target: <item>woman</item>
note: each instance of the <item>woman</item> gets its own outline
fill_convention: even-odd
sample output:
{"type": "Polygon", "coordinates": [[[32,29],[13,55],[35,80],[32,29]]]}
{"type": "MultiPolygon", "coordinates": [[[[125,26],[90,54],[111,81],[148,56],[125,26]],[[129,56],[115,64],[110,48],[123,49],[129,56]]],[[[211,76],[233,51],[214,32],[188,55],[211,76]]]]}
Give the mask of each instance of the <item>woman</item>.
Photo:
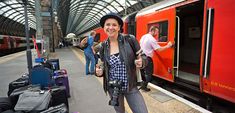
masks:
{"type": "Polygon", "coordinates": [[[100,56],[103,66],[100,62],[96,66],[96,76],[102,77],[104,78],[103,82],[105,92],[109,91],[108,92],[114,101],[110,101],[109,104],[114,106],[116,113],[125,113],[124,102],[124,97],[125,97],[133,113],[148,113],[147,108],[143,98],[141,94],[137,88],[137,83],[136,68],[144,68],[146,64],[146,58],[142,56],[141,52],[140,47],[137,40],[132,36],[127,37],[122,35],[120,31],[123,25],[123,21],[117,14],[113,13],[109,13],[100,19],[100,24],[108,36],[107,40],[103,42],[100,51],[100,56]],[[119,87],[121,80],[120,94],[119,92],[118,101],[119,105],[116,107],[115,100],[115,96],[112,94],[117,93],[116,88],[114,92],[114,86],[119,87]],[[118,83],[118,85],[113,85],[116,83],[118,83]],[[115,83],[114,81],[119,81],[115,83]]]}

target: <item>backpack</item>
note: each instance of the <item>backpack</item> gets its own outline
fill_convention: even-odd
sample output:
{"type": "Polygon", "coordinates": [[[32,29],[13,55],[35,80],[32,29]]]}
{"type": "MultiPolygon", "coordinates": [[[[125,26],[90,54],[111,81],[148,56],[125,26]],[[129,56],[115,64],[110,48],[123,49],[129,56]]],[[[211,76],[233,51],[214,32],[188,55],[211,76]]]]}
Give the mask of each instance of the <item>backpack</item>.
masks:
{"type": "Polygon", "coordinates": [[[79,47],[82,49],[84,49],[88,47],[88,37],[84,37],[82,38],[81,39],[81,43],[80,41],[79,47]]]}

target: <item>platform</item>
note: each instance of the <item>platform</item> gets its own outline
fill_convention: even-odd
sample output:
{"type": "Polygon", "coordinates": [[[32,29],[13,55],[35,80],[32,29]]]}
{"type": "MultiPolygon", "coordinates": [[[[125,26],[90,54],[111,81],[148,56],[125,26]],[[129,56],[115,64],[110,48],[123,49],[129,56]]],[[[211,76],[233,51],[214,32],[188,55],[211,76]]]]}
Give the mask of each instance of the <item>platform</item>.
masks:
{"type": "MultiPolygon", "coordinates": [[[[55,58],[59,58],[60,62],[60,67],[68,70],[71,92],[71,98],[69,98],[70,113],[76,113],[74,112],[85,113],[115,113],[113,107],[108,105],[109,96],[105,94],[102,88],[102,79],[91,75],[87,76],[85,74],[85,61],[84,56],[82,51],[76,48],[63,48],[61,49],[57,49],[53,56],[55,58]]],[[[144,97],[146,103],[148,108],[149,113],[199,113],[204,112],[202,113],[209,112],[204,109],[200,107],[189,102],[189,104],[187,103],[188,101],[183,99],[160,88],[152,84],[148,85],[152,90],[149,92],[141,92],[144,97]]],[[[20,52],[12,55],[0,58],[0,96],[6,96],[9,82],[10,82],[20,77],[23,73],[27,72],[27,62],[25,52],[20,52]]],[[[132,113],[127,104],[126,104],[126,113],[132,113]]]]}

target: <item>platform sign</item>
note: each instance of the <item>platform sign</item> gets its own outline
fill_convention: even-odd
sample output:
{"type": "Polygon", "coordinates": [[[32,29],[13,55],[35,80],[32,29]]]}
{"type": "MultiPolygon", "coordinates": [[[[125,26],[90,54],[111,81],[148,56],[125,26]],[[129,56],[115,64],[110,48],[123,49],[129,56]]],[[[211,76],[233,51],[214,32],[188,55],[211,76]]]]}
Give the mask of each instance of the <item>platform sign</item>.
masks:
{"type": "Polygon", "coordinates": [[[41,16],[51,17],[49,16],[51,16],[51,13],[49,12],[41,12],[41,16]]]}

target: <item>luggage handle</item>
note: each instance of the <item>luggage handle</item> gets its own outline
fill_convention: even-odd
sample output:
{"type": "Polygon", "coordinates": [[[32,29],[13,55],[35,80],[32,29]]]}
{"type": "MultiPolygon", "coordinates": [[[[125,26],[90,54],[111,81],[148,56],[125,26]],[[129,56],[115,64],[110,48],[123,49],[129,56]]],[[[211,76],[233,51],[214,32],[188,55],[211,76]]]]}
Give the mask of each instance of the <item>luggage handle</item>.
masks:
{"type": "Polygon", "coordinates": [[[24,81],[22,81],[18,82],[16,81],[12,83],[12,86],[23,86],[27,83],[24,81]]]}

